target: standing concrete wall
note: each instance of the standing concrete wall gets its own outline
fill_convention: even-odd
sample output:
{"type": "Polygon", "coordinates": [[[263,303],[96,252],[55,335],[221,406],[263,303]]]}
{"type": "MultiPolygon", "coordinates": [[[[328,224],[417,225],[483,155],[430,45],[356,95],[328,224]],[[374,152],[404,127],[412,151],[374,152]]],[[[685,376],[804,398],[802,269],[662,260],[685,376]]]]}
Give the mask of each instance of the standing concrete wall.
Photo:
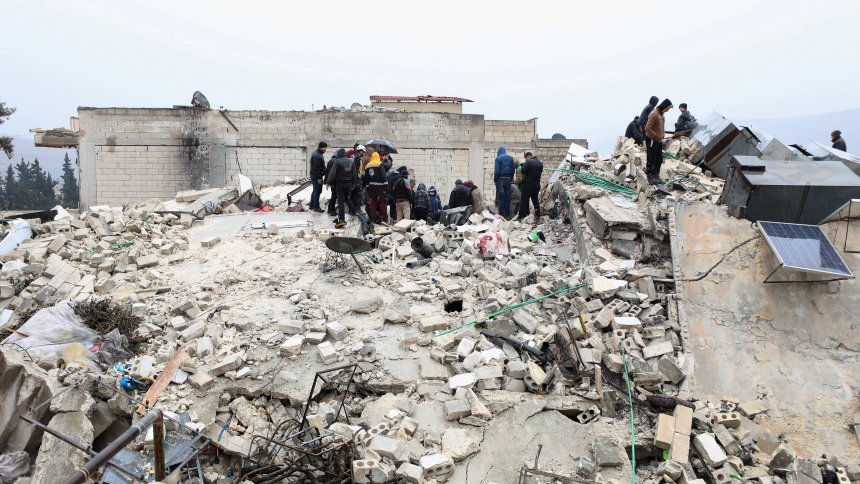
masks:
{"type": "Polygon", "coordinates": [[[435,185],[445,199],[457,178],[472,179],[491,198],[495,196],[492,174],[496,148],[503,143],[519,159],[526,150],[534,151],[552,166],[563,157],[571,141],[586,145],[584,140],[540,140],[536,138],[535,121],[488,121],[481,115],[406,112],[398,113],[271,111],[219,111],[188,108],[80,108],[79,159],[82,205],[115,204],[173,197],[177,191],[226,185],[241,171],[259,184],[272,184],[289,177],[294,179],[307,176],[309,155],[321,139],[328,142],[331,154],[338,147],[350,148],[357,141],[363,142],[371,138],[385,138],[395,143],[399,152],[394,158],[396,166],[405,165],[415,170],[417,180],[428,185],[435,185]]]}

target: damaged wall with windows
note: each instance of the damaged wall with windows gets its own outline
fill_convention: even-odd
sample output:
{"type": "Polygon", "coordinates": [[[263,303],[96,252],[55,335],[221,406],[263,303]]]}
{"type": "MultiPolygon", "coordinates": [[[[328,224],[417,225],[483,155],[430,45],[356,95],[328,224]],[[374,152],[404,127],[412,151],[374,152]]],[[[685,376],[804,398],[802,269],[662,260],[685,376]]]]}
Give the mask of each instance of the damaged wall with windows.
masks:
{"type": "Polygon", "coordinates": [[[444,195],[452,188],[456,179],[472,179],[489,196],[493,197],[492,170],[498,144],[506,144],[520,159],[525,150],[551,160],[563,157],[571,141],[587,146],[586,140],[538,139],[534,119],[523,121],[488,121],[483,115],[403,112],[384,112],[221,111],[192,108],[79,108],[79,165],[81,172],[81,206],[172,197],[177,191],[223,186],[239,172],[262,184],[273,184],[287,177],[294,179],[307,177],[308,157],[320,140],[325,140],[332,148],[345,147],[374,138],[384,138],[393,141],[400,152],[394,156],[395,164],[409,166],[423,183],[436,186],[444,195]]]}

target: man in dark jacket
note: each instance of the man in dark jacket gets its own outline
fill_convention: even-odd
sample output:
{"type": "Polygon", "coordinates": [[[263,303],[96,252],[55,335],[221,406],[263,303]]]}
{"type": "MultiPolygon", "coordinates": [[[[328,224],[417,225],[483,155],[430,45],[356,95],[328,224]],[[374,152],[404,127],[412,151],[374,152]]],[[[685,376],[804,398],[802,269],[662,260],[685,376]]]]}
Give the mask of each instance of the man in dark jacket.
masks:
{"type": "Polygon", "coordinates": [[[842,134],[840,130],[836,130],[831,133],[832,148],[847,152],[847,148],[845,140],[841,136],[842,134]]]}
{"type": "Polygon", "coordinates": [[[675,132],[687,132],[691,131],[698,126],[697,120],[687,108],[687,103],[682,103],[678,106],[681,113],[675,125],[675,132]]]}
{"type": "Polygon", "coordinates": [[[471,206],[473,202],[471,192],[469,188],[465,187],[461,179],[456,179],[455,186],[450,195],[449,200],[448,209],[452,209],[467,206],[471,206]]]}
{"type": "Polygon", "coordinates": [[[535,213],[534,222],[535,226],[540,223],[540,211],[539,196],[540,186],[543,169],[543,164],[541,160],[530,152],[526,152],[524,156],[525,160],[522,167],[522,171],[523,179],[519,215],[521,221],[528,216],[530,211],[529,206],[530,200],[534,208],[535,213]]]}
{"type": "Polygon", "coordinates": [[[393,196],[395,203],[396,210],[395,215],[395,223],[401,220],[410,218],[413,199],[413,195],[411,185],[408,176],[408,170],[406,166],[401,166],[395,171],[399,174],[399,178],[395,182],[393,188],[393,196]]]}
{"type": "Polygon", "coordinates": [[[508,154],[504,146],[499,146],[495,160],[494,175],[494,180],[496,188],[496,198],[498,213],[509,220],[511,214],[511,197],[510,186],[514,175],[515,167],[514,158],[508,154]]]}
{"type": "Polygon", "coordinates": [[[326,214],[333,217],[337,216],[336,207],[337,198],[336,195],[336,181],[332,175],[333,173],[333,167],[335,164],[336,155],[327,162],[323,177],[324,179],[324,185],[330,187],[330,197],[327,204],[326,214]]]}
{"type": "Polygon", "coordinates": [[[310,158],[310,166],[309,175],[312,185],[312,191],[311,198],[308,209],[322,213],[324,211],[320,208],[319,201],[323,186],[323,180],[326,166],[323,154],[327,151],[327,142],[320,141],[317,149],[312,154],[310,158]]]}
{"type": "Polygon", "coordinates": [[[379,223],[388,221],[386,206],[387,204],[387,183],[384,169],[381,164],[380,158],[378,153],[375,152],[370,155],[370,160],[366,163],[362,181],[368,192],[367,209],[367,215],[373,223],[379,223]]]}
{"type": "Polygon", "coordinates": [[[639,116],[635,116],[633,120],[628,125],[625,132],[625,137],[634,140],[637,145],[643,145],[644,137],[639,120],[639,116]]]}
{"type": "MultiPolygon", "coordinates": [[[[356,181],[360,178],[362,174],[360,169],[362,156],[364,156],[366,149],[363,145],[357,143],[354,145],[352,157],[354,161],[356,177],[356,181]]],[[[362,188],[361,183],[355,183],[353,191],[351,195],[354,207],[361,207],[361,197],[362,188]]]]}
{"type": "Polygon", "coordinates": [[[354,160],[346,156],[346,151],[341,148],[336,152],[336,156],[332,158],[330,167],[326,182],[336,188],[332,191],[336,197],[337,203],[337,214],[338,218],[335,227],[340,228],[346,225],[344,211],[344,203],[348,206],[350,215],[356,215],[356,208],[350,198],[356,179],[356,175],[354,171],[354,160]]]}
{"type": "Polygon", "coordinates": [[[644,134],[646,124],[649,116],[659,102],[659,98],[655,96],[651,96],[648,104],[642,111],[639,117],[640,127],[644,134]]]}
{"type": "Polygon", "coordinates": [[[664,114],[670,110],[673,106],[669,99],[664,99],[655,110],[652,111],[647,122],[645,131],[646,141],[646,174],[651,185],[661,184],[660,171],[663,161],[663,141],[665,134],[665,123],[664,114]]]}
{"type": "Polygon", "coordinates": [[[438,221],[438,214],[442,209],[442,205],[440,197],[437,192],[435,186],[430,186],[428,190],[429,202],[429,214],[432,219],[438,221]]]}

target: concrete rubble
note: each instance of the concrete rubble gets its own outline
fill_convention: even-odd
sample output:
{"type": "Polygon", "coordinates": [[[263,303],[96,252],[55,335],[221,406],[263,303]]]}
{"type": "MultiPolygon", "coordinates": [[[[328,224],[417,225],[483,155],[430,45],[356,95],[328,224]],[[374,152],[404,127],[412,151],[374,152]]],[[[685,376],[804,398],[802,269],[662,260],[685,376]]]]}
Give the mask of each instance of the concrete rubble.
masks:
{"type": "MultiPolygon", "coordinates": [[[[558,171],[542,194],[543,224],[504,220],[487,211],[472,215],[465,225],[447,227],[412,221],[363,236],[357,221],[341,231],[324,225],[263,230],[249,226],[229,235],[216,230],[233,209],[198,220],[178,208],[207,212],[205,200],[214,198],[230,207],[238,194],[234,188],[181,194],[173,201],[122,207],[95,207],[74,217],[32,225],[35,236],[4,256],[0,281],[0,308],[10,315],[3,327],[10,333],[40,308],[106,297],[143,318],[129,340],[129,357],[119,362],[156,380],[181,350],[187,354],[155,404],[220,449],[220,459],[200,456],[206,482],[236,482],[248,461],[291,469],[290,451],[271,450],[288,428],[314,438],[305,450],[321,449],[341,464],[340,477],[355,482],[516,482],[521,473],[535,471],[527,482],[557,482],[550,474],[592,482],[627,482],[635,465],[637,482],[731,482],[736,479],[762,482],[860,482],[860,461],[799,454],[785,438],[768,430],[770,401],[695,394],[688,383],[694,371],[687,328],[674,312],[675,284],[669,214],[673,203],[715,203],[723,183],[687,161],[698,149],[690,139],[669,142],[663,179],[678,179],[666,189],[646,184],[644,150],[622,139],[611,158],[581,163],[578,168],[636,192],[635,197],[583,182],[571,171],[558,171]],[[322,240],[341,235],[366,238],[373,248],[357,260],[336,258],[322,240]],[[411,247],[417,237],[434,252],[428,264],[406,267],[421,258],[411,247]],[[505,249],[489,253],[481,242],[485,235],[507,240],[505,249]],[[317,375],[346,378],[346,386],[318,384],[317,375]],[[544,240],[533,242],[530,232],[540,232],[544,240]]],[[[124,373],[93,356],[84,363],[65,354],[46,355],[28,363],[12,346],[2,346],[5,416],[31,408],[63,386],[74,388],[36,418],[89,446],[138,419],[134,407],[115,395],[81,383],[99,381],[116,390],[124,373]]],[[[34,457],[33,483],[58,480],[80,466],[84,456],[51,435],[41,439],[24,423],[4,417],[5,452],[25,450],[34,457]]],[[[308,467],[300,470],[325,483],[334,470],[308,467]]],[[[150,448],[142,435],[129,448],[146,454],[150,448]]],[[[145,389],[122,389],[142,399],[145,389]]]]}

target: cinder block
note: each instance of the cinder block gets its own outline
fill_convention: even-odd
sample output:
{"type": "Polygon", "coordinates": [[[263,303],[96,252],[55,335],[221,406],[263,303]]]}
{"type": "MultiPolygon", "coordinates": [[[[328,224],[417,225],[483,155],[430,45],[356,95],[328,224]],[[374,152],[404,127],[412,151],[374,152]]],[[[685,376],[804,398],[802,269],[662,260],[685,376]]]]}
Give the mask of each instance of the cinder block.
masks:
{"type": "Polygon", "coordinates": [[[657,429],[655,439],[655,446],[661,449],[670,449],[674,439],[675,432],[674,417],[666,414],[661,414],[658,416],[657,429]]]}
{"type": "Polygon", "coordinates": [[[693,414],[693,409],[682,405],[677,405],[673,411],[675,432],[678,433],[689,436],[691,433],[693,414]]]}

